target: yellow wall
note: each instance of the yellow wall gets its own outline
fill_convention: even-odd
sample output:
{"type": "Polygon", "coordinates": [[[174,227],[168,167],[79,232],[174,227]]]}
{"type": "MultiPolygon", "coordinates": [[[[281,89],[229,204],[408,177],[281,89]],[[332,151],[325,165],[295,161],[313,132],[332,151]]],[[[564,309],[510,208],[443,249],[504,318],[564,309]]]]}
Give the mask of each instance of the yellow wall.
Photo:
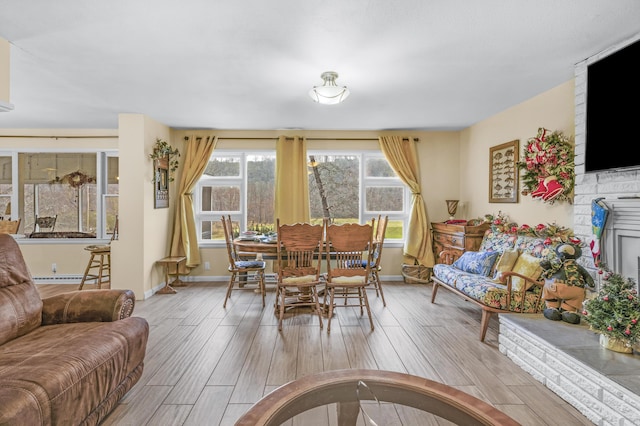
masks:
{"type": "Polygon", "coordinates": [[[571,80],[550,90],[474,125],[461,132],[460,162],[459,166],[460,184],[459,192],[461,200],[467,205],[467,218],[481,217],[488,213],[496,214],[501,211],[509,215],[510,219],[520,224],[536,225],[555,222],[566,227],[573,228],[573,206],[567,203],[557,203],[552,205],[520,194],[518,203],[489,203],[489,148],[516,139],[520,140],[520,156],[529,138],[535,137],[540,126],[553,131],[558,130],[569,136],[574,134],[574,81],[571,80]]]}
{"type": "Polygon", "coordinates": [[[8,41],[0,37],[0,102],[3,102],[10,105],[10,45],[8,41]]]}
{"type": "MultiPolygon", "coordinates": [[[[154,209],[153,163],[149,156],[158,137],[170,142],[170,128],[142,114],[120,114],[119,119],[119,130],[120,134],[119,147],[120,192],[119,199],[119,239],[112,242],[112,288],[128,288],[134,290],[138,299],[147,298],[153,294],[153,289],[159,285],[164,279],[161,269],[155,265],[155,261],[168,255],[175,196],[170,200],[170,208],[154,209]]],[[[175,195],[175,183],[170,188],[170,193],[175,195]]]]}
{"type": "MultiPolygon", "coordinates": [[[[184,153],[184,136],[214,134],[221,138],[218,148],[274,148],[276,137],[282,134],[304,136],[310,138],[356,138],[373,140],[356,142],[349,146],[354,149],[377,149],[377,136],[390,134],[420,138],[417,148],[420,159],[422,191],[430,221],[442,221],[448,218],[445,199],[457,199],[461,201],[456,217],[469,219],[503,211],[515,222],[533,224],[555,222],[572,227],[573,207],[565,203],[552,206],[521,195],[519,203],[488,203],[489,147],[520,138],[520,152],[528,138],[535,136],[538,126],[563,131],[568,135],[573,134],[574,111],[573,80],[553,89],[461,131],[384,131],[297,131],[181,130],[171,129],[142,114],[120,114],[119,130],[23,130],[0,129],[0,150],[24,146],[36,148],[74,148],[82,144],[119,149],[120,173],[120,239],[112,243],[113,288],[132,288],[140,300],[149,297],[164,280],[162,269],[155,265],[155,261],[169,254],[172,231],[173,209],[176,199],[176,182],[172,183],[170,209],[154,209],[152,176],[153,166],[148,156],[157,137],[165,139],[184,153]],[[57,135],[119,135],[119,139],[104,139],[6,138],[1,135],[57,135]],[[251,138],[273,138],[256,141],[251,138]],[[228,139],[241,136],[244,140],[228,139]]],[[[83,244],[54,244],[29,241],[20,244],[33,275],[44,276],[51,275],[51,263],[56,261],[59,274],[82,274],[88,260],[83,244]]],[[[228,277],[225,248],[201,249],[202,264],[209,261],[212,269],[205,271],[202,266],[191,271],[190,278],[216,277],[222,280],[228,277]]],[[[401,276],[402,247],[385,247],[382,263],[383,275],[401,276]]],[[[345,141],[309,141],[309,148],[345,149],[345,141]]]]}

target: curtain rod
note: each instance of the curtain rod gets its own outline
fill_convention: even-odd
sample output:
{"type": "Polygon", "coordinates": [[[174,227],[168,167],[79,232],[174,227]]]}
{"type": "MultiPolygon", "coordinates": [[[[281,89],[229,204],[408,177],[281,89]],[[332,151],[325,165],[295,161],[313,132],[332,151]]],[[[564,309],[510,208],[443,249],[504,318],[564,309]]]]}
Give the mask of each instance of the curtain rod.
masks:
{"type": "MultiPolygon", "coordinates": [[[[106,138],[118,138],[117,135],[108,136],[104,135],[90,136],[92,135],[74,136],[42,136],[38,135],[34,136],[24,135],[0,135],[0,138],[36,138],[59,139],[82,139],[87,138],[91,139],[106,138]]],[[[320,141],[325,140],[348,141],[378,141],[378,139],[370,138],[330,138],[310,137],[306,140],[313,140],[320,141]]],[[[220,137],[220,139],[233,140],[277,140],[279,137],[220,137]]],[[[413,142],[419,142],[420,138],[413,138],[413,142]]],[[[188,140],[189,137],[185,136],[183,140],[188,140]]],[[[401,138],[405,141],[410,139],[405,137],[406,138],[401,138]]],[[[287,139],[291,139],[294,137],[287,137],[287,139]]]]}
{"type": "Polygon", "coordinates": [[[91,136],[87,135],[83,136],[42,136],[38,135],[34,136],[24,135],[0,135],[0,138],[36,138],[59,139],[78,139],[82,138],[82,139],[86,138],[90,139],[107,138],[118,138],[118,136],[116,135],[109,136],[103,135],[91,136]]]}
{"type": "MultiPolygon", "coordinates": [[[[324,140],[331,141],[378,141],[378,139],[370,138],[356,138],[358,137],[350,138],[334,138],[308,137],[307,140],[311,140],[320,141],[324,140]]],[[[219,137],[219,139],[228,140],[277,140],[279,137],[219,137]]],[[[418,142],[421,140],[418,138],[413,138],[413,142],[418,142]]],[[[186,135],[183,140],[187,140],[190,138],[186,135]]],[[[403,141],[409,140],[409,138],[404,137],[403,141]]],[[[288,139],[293,139],[293,137],[285,137],[288,139]]]]}

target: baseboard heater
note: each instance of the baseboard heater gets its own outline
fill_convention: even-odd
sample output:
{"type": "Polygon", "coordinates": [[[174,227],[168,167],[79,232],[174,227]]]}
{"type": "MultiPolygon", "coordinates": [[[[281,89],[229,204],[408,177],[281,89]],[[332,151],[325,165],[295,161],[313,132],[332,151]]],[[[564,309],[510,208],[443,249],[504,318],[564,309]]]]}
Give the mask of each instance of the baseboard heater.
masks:
{"type": "Polygon", "coordinates": [[[33,281],[37,284],[44,284],[57,283],[61,284],[66,283],[74,283],[72,284],[80,283],[82,279],[82,275],[73,274],[61,275],[39,276],[33,277],[33,281]]]}

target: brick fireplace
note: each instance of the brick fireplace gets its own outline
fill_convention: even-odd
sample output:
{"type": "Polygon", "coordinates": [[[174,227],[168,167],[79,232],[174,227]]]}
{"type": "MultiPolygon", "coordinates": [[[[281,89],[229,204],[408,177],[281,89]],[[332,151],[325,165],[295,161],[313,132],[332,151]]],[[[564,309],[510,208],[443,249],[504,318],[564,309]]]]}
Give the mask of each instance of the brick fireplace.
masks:
{"type": "MultiPolygon", "coordinates": [[[[597,334],[589,330],[586,324],[575,325],[547,320],[541,315],[500,314],[499,350],[535,378],[564,399],[597,425],[640,425],[640,352],[622,355],[599,346],[597,334]]],[[[584,170],[586,122],[586,73],[588,64],[636,40],[628,40],[575,65],[575,130],[576,178],[574,204],[574,233],[584,241],[589,242],[592,236],[591,219],[591,201],[602,197],[610,210],[601,245],[603,260],[613,271],[633,279],[639,286],[640,277],[640,170],[609,171],[586,174],[584,170]]],[[[598,288],[601,281],[589,249],[585,249],[580,262],[594,275],[598,288]]]]}
{"type": "MultiPolygon", "coordinates": [[[[602,197],[608,206],[613,205],[615,211],[606,224],[610,228],[615,221],[617,228],[606,229],[602,246],[603,258],[615,271],[631,278],[638,282],[638,263],[637,254],[640,250],[635,250],[635,256],[630,253],[632,246],[633,240],[640,232],[640,211],[633,207],[639,215],[633,220],[629,220],[629,214],[624,210],[635,205],[640,207],[640,170],[611,171],[591,173],[584,172],[586,121],[586,80],[587,65],[614,51],[625,46],[636,40],[627,40],[577,64],[575,68],[575,127],[576,179],[574,203],[574,233],[584,241],[589,241],[591,237],[591,200],[602,197]],[[618,266],[625,270],[615,270],[618,266]]],[[[595,267],[589,250],[585,250],[582,260],[587,268],[595,272],[595,267]]],[[[625,155],[633,155],[629,152],[625,155]]]]}

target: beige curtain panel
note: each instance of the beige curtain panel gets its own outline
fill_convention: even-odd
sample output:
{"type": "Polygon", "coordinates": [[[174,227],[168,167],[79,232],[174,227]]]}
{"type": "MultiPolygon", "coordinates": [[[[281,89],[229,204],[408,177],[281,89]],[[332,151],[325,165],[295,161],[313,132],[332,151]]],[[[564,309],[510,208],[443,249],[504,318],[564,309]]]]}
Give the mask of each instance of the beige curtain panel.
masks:
{"type": "Polygon", "coordinates": [[[310,207],[308,185],[306,138],[280,136],[276,144],[276,178],[275,208],[275,218],[280,219],[280,224],[290,224],[310,221],[310,207]]]}
{"type": "Polygon", "coordinates": [[[186,267],[181,267],[180,273],[188,273],[188,269],[196,267],[201,263],[196,231],[193,197],[193,190],[204,171],[218,141],[216,136],[197,137],[192,136],[185,142],[185,152],[182,172],[179,184],[171,246],[170,256],[186,256],[186,267]]]}
{"type": "Polygon", "coordinates": [[[405,262],[412,264],[415,260],[418,264],[430,267],[434,266],[434,258],[432,248],[428,217],[420,184],[420,172],[415,142],[411,139],[393,136],[384,136],[379,138],[381,149],[390,165],[403,182],[409,186],[412,194],[410,217],[404,249],[405,262]]]}

